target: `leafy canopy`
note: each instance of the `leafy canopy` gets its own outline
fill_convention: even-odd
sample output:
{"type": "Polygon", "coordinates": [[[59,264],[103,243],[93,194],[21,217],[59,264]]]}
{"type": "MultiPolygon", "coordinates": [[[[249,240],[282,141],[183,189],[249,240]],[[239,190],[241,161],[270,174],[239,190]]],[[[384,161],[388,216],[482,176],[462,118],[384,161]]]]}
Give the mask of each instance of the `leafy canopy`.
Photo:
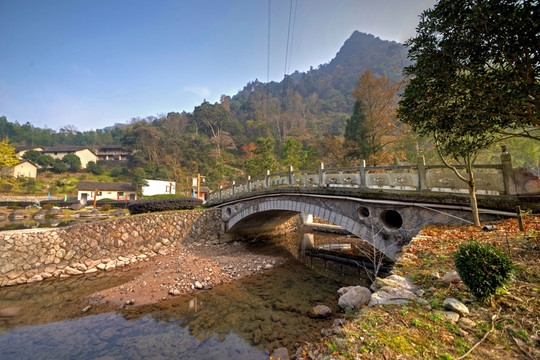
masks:
{"type": "Polygon", "coordinates": [[[426,10],[421,16],[416,36],[406,43],[410,48],[408,57],[416,63],[405,68],[404,73],[411,77],[399,105],[398,116],[422,135],[433,135],[447,154],[462,155],[485,147],[497,140],[495,133],[518,135],[540,139],[540,82],[540,41],[538,22],[540,17],[538,1],[521,0],[479,1],[475,0],[441,0],[431,9],[426,10]]]}

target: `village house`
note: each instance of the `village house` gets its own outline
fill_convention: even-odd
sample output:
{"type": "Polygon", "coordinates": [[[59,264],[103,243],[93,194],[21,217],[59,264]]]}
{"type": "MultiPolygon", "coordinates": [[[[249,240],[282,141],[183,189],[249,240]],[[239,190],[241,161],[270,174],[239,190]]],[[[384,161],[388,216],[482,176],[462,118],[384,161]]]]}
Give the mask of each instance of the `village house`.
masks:
{"type": "Polygon", "coordinates": [[[30,150],[34,150],[40,152],[41,152],[45,149],[43,147],[35,146],[18,146],[16,147],[15,148],[15,156],[16,154],[17,158],[22,159],[23,155],[28,151],[30,150]]]}
{"type": "Polygon", "coordinates": [[[131,183],[121,182],[101,182],[79,181],[76,187],[78,193],[77,198],[83,205],[90,201],[105,199],[118,200],[136,200],[137,197],[136,193],[136,189],[131,183]]]}
{"type": "Polygon", "coordinates": [[[175,182],[170,181],[152,180],[145,180],[147,184],[142,187],[142,194],[145,196],[149,196],[167,194],[176,194],[176,186],[175,182]]]}
{"type": "Polygon", "coordinates": [[[55,159],[62,159],[65,155],[73,153],[79,157],[81,161],[81,166],[83,169],[87,167],[88,162],[92,161],[97,162],[98,158],[95,153],[91,151],[88,147],[83,146],[67,145],[61,145],[58,146],[46,148],[41,152],[44,154],[49,155],[55,159]]]}
{"type": "Polygon", "coordinates": [[[99,160],[109,161],[112,160],[123,161],[127,160],[127,156],[129,155],[129,152],[123,150],[122,145],[104,145],[97,148],[95,152],[99,160]]]}
{"type": "Polygon", "coordinates": [[[200,199],[204,201],[206,201],[208,198],[210,191],[209,187],[203,186],[199,186],[198,190],[197,186],[193,186],[192,189],[192,197],[200,199]],[[197,195],[197,190],[198,192],[198,194],[197,195]]]}
{"type": "Polygon", "coordinates": [[[13,166],[9,167],[2,167],[1,172],[1,177],[13,177],[18,178],[22,177],[31,178],[36,178],[37,172],[37,166],[31,162],[25,160],[13,166]]]}

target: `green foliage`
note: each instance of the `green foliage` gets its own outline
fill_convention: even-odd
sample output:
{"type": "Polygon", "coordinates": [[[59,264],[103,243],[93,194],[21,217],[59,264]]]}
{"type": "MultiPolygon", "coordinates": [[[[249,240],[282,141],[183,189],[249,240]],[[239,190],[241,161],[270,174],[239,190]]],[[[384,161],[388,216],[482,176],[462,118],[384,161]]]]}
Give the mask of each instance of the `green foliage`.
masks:
{"type": "Polygon", "coordinates": [[[42,167],[46,169],[53,166],[55,161],[56,160],[49,155],[42,154],[37,160],[37,163],[42,167]]]}
{"type": "Polygon", "coordinates": [[[471,0],[441,0],[432,8],[422,14],[416,36],[408,41],[409,57],[415,63],[405,68],[405,73],[411,77],[399,105],[398,114],[402,120],[424,135],[433,135],[442,145],[443,151],[449,154],[461,156],[487,147],[497,139],[496,133],[518,132],[525,136],[533,136],[536,128],[536,138],[540,139],[540,121],[538,111],[540,107],[539,56],[540,47],[537,34],[538,3],[530,0],[487,1],[479,2],[471,0]]]}
{"type": "Polygon", "coordinates": [[[22,158],[26,160],[28,160],[35,163],[38,163],[38,159],[42,156],[41,152],[31,149],[32,150],[28,150],[23,154],[22,158]]]}
{"type": "Polygon", "coordinates": [[[87,163],[86,170],[96,175],[102,175],[105,171],[104,166],[103,168],[102,162],[101,164],[99,160],[96,162],[91,161],[87,163]]]}
{"type": "Polygon", "coordinates": [[[70,169],[73,171],[76,171],[80,170],[82,165],[79,156],[73,153],[70,153],[65,155],[62,159],[62,160],[68,167],[70,169]]]}
{"type": "Polygon", "coordinates": [[[57,206],[57,204],[50,202],[52,203],[46,203],[42,205],[42,209],[46,210],[50,210],[51,209],[55,206],[57,206]]]}
{"type": "Polygon", "coordinates": [[[265,138],[259,138],[257,141],[256,150],[254,151],[255,157],[250,158],[245,161],[245,166],[247,174],[254,177],[261,176],[265,174],[266,170],[270,170],[271,173],[277,172],[279,170],[274,150],[275,144],[275,140],[270,137],[265,138]]]}
{"type": "Polygon", "coordinates": [[[471,240],[460,244],[454,256],[455,265],[462,281],[469,289],[474,296],[481,300],[487,300],[497,293],[498,290],[506,285],[511,281],[515,267],[509,256],[499,250],[490,244],[481,243],[475,240],[471,240]]]}
{"type": "Polygon", "coordinates": [[[366,116],[361,101],[356,100],[354,106],[353,113],[351,117],[347,119],[345,131],[345,139],[352,141],[356,146],[354,155],[360,159],[367,159],[371,154],[371,149],[369,148],[367,139],[368,135],[368,128],[366,122],[366,116]]]}
{"type": "Polygon", "coordinates": [[[284,157],[281,163],[286,166],[293,166],[293,170],[303,169],[307,169],[317,167],[313,160],[315,160],[314,151],[309,147],[304,150],[304,146],[301,142],[297,141],[293,138],[288,138],[283,147],[284,157]]]}
{"type": "Polygon", "coordinates": [[[68,171],[68,166],[60,159],[54,159],[52,166],[53,171],[57,173],[64,173],[68,171]]]}
{"type": "Polygon", "coordinates": [[[132,185],[138,190],[136,190],[139,197],[142,193],[142,187],[146,185],[147,183],[145,179],[146,178],[146,174],[143,168],[136,168],[133,174],[132,179],[132,185]]]}
{"type": "Polygon", "coordinates": [[[202,200],[193,198],[178,198],[176,199],[164,199],[142,200],[136,201],[129,204],[128,207],[130,214],[134,215],[143,213],[154,212],[169,211],[180,210],[193,209],[198,206],[202,205],[202,200]]]}

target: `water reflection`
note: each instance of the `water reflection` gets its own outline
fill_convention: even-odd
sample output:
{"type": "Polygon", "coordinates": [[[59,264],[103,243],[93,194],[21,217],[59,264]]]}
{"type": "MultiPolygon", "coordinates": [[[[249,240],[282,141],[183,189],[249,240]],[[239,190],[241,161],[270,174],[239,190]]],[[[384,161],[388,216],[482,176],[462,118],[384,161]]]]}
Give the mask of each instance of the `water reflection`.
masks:
{"type": "Polygon", "coordinates": [[[0,222],[0,231],[13,230],[17,230],[37,228],[46,228],[72,225],[89,221],[70,218],[63,219],[63,218],[46,217],[44,218],[38,218],[30,219],[32,218],[14,219],[6,219],[0,222]]]}

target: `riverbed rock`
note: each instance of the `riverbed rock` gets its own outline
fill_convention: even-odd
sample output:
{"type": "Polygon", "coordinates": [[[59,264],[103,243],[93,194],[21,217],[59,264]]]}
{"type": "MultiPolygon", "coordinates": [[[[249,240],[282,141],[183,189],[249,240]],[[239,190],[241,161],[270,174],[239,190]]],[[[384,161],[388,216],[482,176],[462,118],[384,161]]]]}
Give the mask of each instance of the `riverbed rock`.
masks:
{"type": "Polygon", "coordinates": [[[465,316],[469,314],[469,309],[462,303],[456,299],[454,298],[446,298],[443,302],[443,306],[446,310],[455,312],[461,315],[461,316],[465,316]]]}
{"type": "Polygon", "coordinates": [[[69,266],[64,269],[66,274],[71,275],[78,275],[83,274],[83,272],[77,269],[73,268],[69,266]]]}
{"type": "Polygon", "coordinates": [[[448,320],[454,323],[456,323],[459,319],[460,318],[459,314],[451,311],[434,310],[434,313],[441,315],[444,320],[448,320]]]}
{"type": "Polygon", "coordinates": [[[289,355],[288,350],[286,347],[282,347],[274,350],[271,355],[270,355],[272,359],[277,360],[288,360],[290,359],[289,355]]]}
{"type": "Polygon", "coordinates": [[[398,275],[391,275],[385,278],[381,278],[377,277],[372,285],[372,290],[376,291],[386,286],[389,287],[397,287],[413,291],[417,288],[409,279],[398,275]]]}
{"type": "Polygon", "coordinates": [[[24,217],[24,212],[21,210],[16,210],[11,213],[10,213],[8,217],[11,219],[23,219],[24,217]]]}
{"type": "Polygon", "coordinates": [[[417,296],[412,291],[401,287],[395,287],[385,286],[380,289],[371,295],[371,299],[369,301],[368,306],[383,305],[391,304],[398,305],[404,305],[411,301],[417,301],[417,296]]]}
{"type": "Polygon", "coordinates": [[[10,307],[12,308],[7,308],[0,310],[0,317],[13,317],[17,316],[20,312],[21,308],[17,307],[10,307]]]}
{"type": "Polygon", "coordinates": [[[55,217],[62,216],[63,212],[61,208],[57,207],[53,207],[47,211],[47,216],[55,217]]]}
{"type": "Polygon", "coordinates": [[[458,320],[458,325],[462,327],[463,328],[470,330],[470,329],[474,329],[477,325],[474,321],[468,318],[462,317],[458,320]]]}
{"type": "Polygon", "coordinates": [[[203,289],[203,286],[201,282],[197,281],[195,281],[194,284],[193,283],[195,289],[203,289]]]}
{"type": "Polygon", "coordinates": [[[43,280],[43,277],[41,275],[37,274],[33,276],[27,280],[27,283],[31,283],[38,282],[43,280]]]}
{"type": "Polygon", "coordinates": [[[362,286],[356,286],[350,287],[340,296],[338,302],[339,307],[346,311],[352,309],[360,309],[366,305],[370,300],[371,295],[371,291],[367,288],[362,286]]]}
{"type": "Polygon", "coordinates": [[[446,283],[457,283],[461,281],[461,280],[458,273],[454,270],[450,270],[443,276],[441,280],[446,283]]]}
{"type": "Polygon", "coordinates": [[[315,318],[325,318],[329,317],[332,313],[332,311],[328,306],[324,305],[317,305],[310,310],[309,315],[310,317],[315,318]]]}

